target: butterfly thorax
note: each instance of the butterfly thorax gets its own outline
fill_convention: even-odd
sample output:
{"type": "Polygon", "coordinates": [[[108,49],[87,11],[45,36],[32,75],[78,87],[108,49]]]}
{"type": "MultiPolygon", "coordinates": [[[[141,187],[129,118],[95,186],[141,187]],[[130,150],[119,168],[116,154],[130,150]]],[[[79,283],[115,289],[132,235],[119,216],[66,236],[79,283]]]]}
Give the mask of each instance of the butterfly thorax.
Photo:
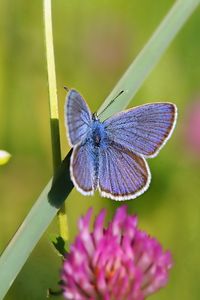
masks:
{"type": "Polygon", "coordinates": [[[104,124],[100,122],[97,118],[93,118],[92,126],[91,137],[91,141],[92,145],[96,148],[104,147],[106,143],[107,137],[106,132],[104,126],[104,124]]]}

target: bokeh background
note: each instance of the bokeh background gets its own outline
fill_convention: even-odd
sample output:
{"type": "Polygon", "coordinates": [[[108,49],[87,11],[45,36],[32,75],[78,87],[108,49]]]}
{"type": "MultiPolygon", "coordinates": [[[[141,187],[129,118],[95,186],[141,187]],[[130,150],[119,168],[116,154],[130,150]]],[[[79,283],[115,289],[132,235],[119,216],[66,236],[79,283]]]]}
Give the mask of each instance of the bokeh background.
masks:
{"type": "MultiPolygon", "coordinates": [[[[177,127],[172,137],[156,159],[149,160],[152,176],[152,182],[148,191],[135,200],[127,202],[130,212],[138,214],[140,227],[157,237],[173,254],[174,266],[171,272],[168,286],[150,299],[154,300],[187,299],[197,300],[200,296],[199,280],[200,276],[200,115],[200,41],[199,37],[200,23],[200,10],[197,9],[132,101],[131,106],[161,100],[171,101],[177,104],[179,112],[177,127]]],[[[32,206],[37,197],[51,176],[52,172],[48,94],[42,8],[42,1],[8,0],[0,0],[0,149],[5,149],[13,155],[8,165],[0,167],[0,251],[2,251],[32,206]]],[[[63,158],[70,149],[66,139],[63,117],[63,108],[65,96],[64,85],[74,87],[82,93],[93,111],[97,109],[130,63],[146,42],[174,2],[173,0],[157,1],[102,0],[86,1],[77,0],[71,1],[53,0],[54,41],[60,114],[60,127],[63,158]]],[[[47,287],[57,288],[57,282],[59,278],[60,262],[50,244],[50,237],[58,231],[56,219],[51,225],[36,247],[5,298],[7,300],[45,299],[47,287]]],[[[103,206],[108,208],[110,217],[119,204],[111,200],[100,198],[98,194],[94,197],[84,197],[73,189],[66,202],[70,232],[70,242],[74,238],[78,217],[92,205],[97,213],[103,206]]]]}

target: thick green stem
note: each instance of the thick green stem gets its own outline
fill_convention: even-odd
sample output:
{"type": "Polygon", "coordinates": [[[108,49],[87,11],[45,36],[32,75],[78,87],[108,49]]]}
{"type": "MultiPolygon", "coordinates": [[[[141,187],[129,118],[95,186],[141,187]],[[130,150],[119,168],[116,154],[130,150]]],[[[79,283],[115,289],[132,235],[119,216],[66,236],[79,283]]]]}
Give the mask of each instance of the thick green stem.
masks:
{"type": "MultiPolygon", "coordinates": [[[[51,134],[52,146],[53,166],[54,174],[58,167],[61,163],[61,151],[60,147],[59,124],[58,101],[57,97],[56,78],[55,70],[54,51],[53,42],[52,23],[51,0],[44,0],[44,14],[45,36],[46,46],[47,68],[48,75],[49,91],[50,115],[51,134]]],[[[65,241],[68,240],[68,232],[67,217],[64,203],[57,213],[60,230],[60,235],[65,241]]]]}

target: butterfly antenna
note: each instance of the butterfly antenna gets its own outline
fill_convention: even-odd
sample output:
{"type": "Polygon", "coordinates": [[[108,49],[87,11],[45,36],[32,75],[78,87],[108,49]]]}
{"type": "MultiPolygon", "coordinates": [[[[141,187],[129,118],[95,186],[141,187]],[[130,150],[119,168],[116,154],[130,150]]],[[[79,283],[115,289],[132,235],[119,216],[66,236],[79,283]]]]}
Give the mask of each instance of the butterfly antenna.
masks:
{"type": "Polygon", "coordinates": [[[111,106],[114,101],[125,91],[121,90],[114,99],[111,100],[108,104],[103,110],[104,111],[100,111],[102,112],[97,116],[99,117],[107,108],[111,106]]]}

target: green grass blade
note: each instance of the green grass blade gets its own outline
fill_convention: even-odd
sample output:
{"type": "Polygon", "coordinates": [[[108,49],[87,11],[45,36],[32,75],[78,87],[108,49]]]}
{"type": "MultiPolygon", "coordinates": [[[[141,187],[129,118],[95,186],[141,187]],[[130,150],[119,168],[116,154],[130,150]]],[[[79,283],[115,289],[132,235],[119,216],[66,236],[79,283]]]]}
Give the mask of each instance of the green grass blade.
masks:
{"type": "Polygon", "coordinates": [[[107,118],[114,113],[118,112],[125,108],[136,93],[148,75],[158,62],[165,51],[175,36],[182,27],[187,20],[200,2],[199,0],[177,0],[174,5],[150,39],[143,49],[129,67],[128,69],[116,85],[98,111],[98,114],[102,112],[105,107],[119,94],[119,92],[123,90],[124,92],[106,111],[101,114],[100,118],[103,120],[107,118]]]}
{"type": "Polygon", "coordinates": [[[37,243],[48,226],[55,216],[57,212],[72,189],[73,185],[70,179],[69,173],[65,171],[69,169],[69,165],[71,150],[58,169],[53,180],[48,183],[38,198],[36,202],[10,242],[3,253],[0,258],[0,299],[3,299],[13,282],[19,272],[37,243]]]}
{"type": "MultiPolygon", "coordinates": [[[[52,220],[65,197],[69,194],[73,186],[70,180],[68,171],[70,154],[68,155],[60,167],[51,187],[51,180],[47,185],[39,197],[15,235],[3,253],[0,259],[0,299],[3,299],[9,288],[20,271],[34,247],[52,220]]],[[[172,40],[199,3],[200,0],[179,0],[173,6],[169,13],[150,40],[113,90],[101,107],[99,112],[117,95],[120,90],[126,91],[121,95],[119,100],[109,107],[107,111],[102,114],[103,119],[115,112],[119,111],[126,106],[137,91],[149,73],[158,61],[172,40]]]]}
{"type": "Polygon", "coordinates": [[[49,205],[47,199],[47,195],[51,187],[51,180],[46,186],[27,216],[22,224],[12,239],[3,253],[0,260],[0,299],[4,299],[3,298],[12,284],[18,273],[21,269],[36,244],[46,229],[49,223],[55,215],[57,210],[53,206],[49,205]]]}

